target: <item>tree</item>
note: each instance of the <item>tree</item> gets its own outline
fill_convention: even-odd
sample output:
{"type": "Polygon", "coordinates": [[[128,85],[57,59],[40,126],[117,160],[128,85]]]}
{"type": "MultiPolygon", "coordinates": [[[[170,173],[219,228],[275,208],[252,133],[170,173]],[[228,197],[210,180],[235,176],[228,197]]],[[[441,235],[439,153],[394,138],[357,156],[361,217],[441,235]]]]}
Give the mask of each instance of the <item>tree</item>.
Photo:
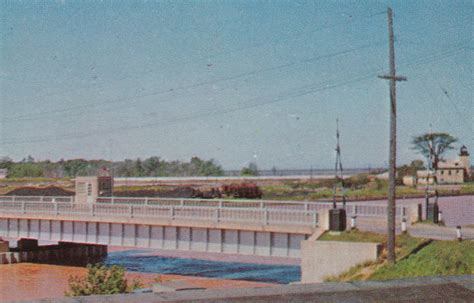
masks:
{"type": "Polygon", "coordinates": [[[250,163],[249,163],[248,167],[243,167],[240,173],[241,176],[258,176],[258,169],[256,163],[252,162],[250,163]]]}
{"type": "Polygon", "coordinates": [[[459,140],[452,136],[447,133],[427,133],[425,134],[414,137],[411,142],[413,146],[412,149],[417,151],[423,155],[431,160],[434,169],[436,170],[438,166],[439,161],[442,160],[442,156],[445,152],[449,150],[454,149],[453,144],[459,140]]]}
{"type": "Polygon", "coordinates": [[[403,165],[397,168],[397,176],[396,180],[398,185],[403,185],[403,178],[406,176],[416,176],[417,172],[417,171],[425,169],[424,164],[422,160],[414,160],[408,165],[403,165]]]}
{"type": "Polygon", "coordinates": [[[65,292],[65,296],[78,296],[103,295],[125,293],[133,291],[133,289],[141,287],[140,283],[134,281],[131,286],[128,285],[128,281],[125,277],[125,268],[118,266],[113,266],[109,268],[104,265],[89,265],[87,266],[88,272],[86,277],[71,276],[69,279],[69,291],[65,292]]]}

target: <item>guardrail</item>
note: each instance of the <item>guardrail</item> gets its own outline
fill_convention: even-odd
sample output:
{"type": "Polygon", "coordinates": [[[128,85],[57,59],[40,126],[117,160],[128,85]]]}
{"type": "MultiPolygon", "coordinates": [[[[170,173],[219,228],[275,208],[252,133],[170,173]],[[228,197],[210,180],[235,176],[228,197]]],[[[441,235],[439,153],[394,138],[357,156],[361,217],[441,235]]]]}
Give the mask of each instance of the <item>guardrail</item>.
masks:
{"type": "Polygon", "coordinates": [[[104,217],[143,218],[154,218],[174,220],[194,220],[214,222],[219,222],[252,223],[262,225],[284,225],[307,226],[316,227],[318,224],[318,214],[314,211],[259,208],[229,208],[202,206],[175,206],[133,205],[89,204],[25,202],[0,202],[0,212],[5,213],[35,214],[42,213],[46,214],[70,216],[83,215],[89,217],[99,216],[104,217]]]}

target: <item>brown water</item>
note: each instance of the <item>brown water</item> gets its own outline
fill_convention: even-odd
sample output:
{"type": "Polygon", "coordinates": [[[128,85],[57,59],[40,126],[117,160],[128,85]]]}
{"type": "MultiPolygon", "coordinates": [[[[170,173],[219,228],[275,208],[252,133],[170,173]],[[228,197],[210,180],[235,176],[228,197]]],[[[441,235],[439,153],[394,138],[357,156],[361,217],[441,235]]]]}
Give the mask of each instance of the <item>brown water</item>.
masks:
{"type": "MultiPolygon", "coordinates": [[[[0,302],[20,300],[28,300],[50,298],[60,298],[64,297],[64,292],[68,290],[68,280],[71,275],[77,275],[81,276],[86,274],[86,269],[81,267],[25,263],[20,264],[0,265],[0,302]]],[[[172,280],[177,281],[181,280],[197,287],[214,288],[233,288],[270,286],[274,284],[234,280],[225,280],[173,275],[163,275],[143,273],[135,273],[127,272],[126,276],[128,280],[139,279],[147,287],[151,284],[156,277],[161,276],[163,281],[167,281],[172,280]]]]}

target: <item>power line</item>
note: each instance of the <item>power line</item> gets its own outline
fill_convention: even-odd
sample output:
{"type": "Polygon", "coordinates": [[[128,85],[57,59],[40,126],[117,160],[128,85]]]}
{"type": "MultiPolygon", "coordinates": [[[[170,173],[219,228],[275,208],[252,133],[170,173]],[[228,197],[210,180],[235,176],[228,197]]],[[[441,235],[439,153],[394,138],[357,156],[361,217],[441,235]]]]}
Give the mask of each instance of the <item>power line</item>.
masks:
{"type": "MultiPolygon", "coordinates": [[[[198,83],[190,84],[144,94],[137,95],[132,97],[124,97],[97,103],[92,103],[84,104],[63,109],[45,111],[34,114],[35,116],[49,114],[59,114],[78,109],[88,109],[108,104],[112,104],[126,102],[132,99],[136,99],[165,94],[199,87],[237,79],[255,75],[265,72],[274,71],[290,67],[295,65],[312,62],[351,53],[363,49],[375,46],[381,45],[382,42],[366,44],[353,48],[310,58],[300,60],[271,67],[263,68],[251,71],[217,79],[203,81],[198,83]]],[[[30,115],[20,115],[2,120],[1,122],[18,122],[36,120],[50,118],[50,116],[30,117],[30,115]]],[[[75,116],[89,114],[89,112],[83,112],[85,113],[63,114],[60,117],[75,116]]],[[[120,108],[115,107],[108,110],[109,112],[120,108]]],[[[126,107],[127,108],[131,107],[128,103],[126,107]]],[[[165,102],[168,100],[163,100],[160,102],[165,102]]]]}
{"type": "MultiPolygon", "coordinates": [[[[51,142],[65,140],[81,138],[97,135],[109,134],[119,132],[144,128],[155,126],[160,126],[173,124],[177,122],[181,122],[217,115],[217,114],[222,115],[265,105],[282,102],[290,98],[296,98],[322,91],[343,86],[373,78],[376,73],[381,71],[377,70],[366,75],[357,77],[331,85],[317,86],[305,86],[297,89],[296,93],[290,91],[285,95],[268,100],[268,101],[244,105],[242,106],[209,112],[205,114],[197,114],[156,122],[147,123],[133,126],[127,126],[106,130],[102,130],[80,134],[65,134],[65,135],[53,138],[40,138],[1,142],[2,145],[20,144],[29,143],[51,142]]],[[[424,60],[413,60],[400,65],[404,67],[425,64],[457,53],[460,49],[456,49],[433,56],[425,56],[424,60]]],[[[248,100],[249,101],[263,99],[260,97],[256,97],[248,100]]]]}
{"type": "MultiPolygon", "coordinates": [[[[353,16],[351,15],[349,20],[328,25],[317,28],[310,31],[305,32],[297,34],[287,38],[276,41],[270,41],[258,43],[249,46],[243,47],[236,49],[230,51],[222,52],[212,55],[203,57],[197,60],[206,60],[213,59],[227,55],[244,51],[249,49],[258,48],[267,45],[277,45],[286,42],[300,39],[305,38],[309,35],[318,32],[328,29],[351,23],[358,20],[369,19],[384,14],[384,12],[376,12],[376,13],[360,16],[353,16]]],[[[158,71],[163,71],[163,68],[175,67],[178,66],[184,66],[191,63],[195,63],[197,59],[192,59],[175,64],[171,64],[163,67],[163,66],[158,69],[150,69],[141,73],[141,76],[152,73],[158,71]]],[[[60,95],[66,92],[56,92],[43,95],[45,96],[49,96],[60,95]]],[[[73,91],[77,91],[81,90],[85,88],[89,88],[92,86],[83,86],[73,90],[73,91]]],[[[132,77],[125,76],[114,81],[119,81],[127,79],[132,77]]],[[[71,93],[71,90],[70,90],[65,93],[71,93]]],[[[104,91],[103,89],[100,91],[104,91]]],[[[71,78],[67,79],[70,80],[71,78]]]]}

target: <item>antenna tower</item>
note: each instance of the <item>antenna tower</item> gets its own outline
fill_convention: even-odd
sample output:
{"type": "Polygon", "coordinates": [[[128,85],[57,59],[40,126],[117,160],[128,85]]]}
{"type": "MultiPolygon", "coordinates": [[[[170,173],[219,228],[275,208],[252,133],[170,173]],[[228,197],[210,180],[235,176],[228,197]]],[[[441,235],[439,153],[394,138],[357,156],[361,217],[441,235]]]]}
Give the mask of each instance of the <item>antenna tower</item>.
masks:
{"type": "Polygon", "coordinates": [[[338,196],[342,198],[343,207],[345,210],[346,202],[343,174],[343,168],[341,158],[340,137],[338,119],[336,119],[336,133],[337,145],[335,151],[336,151],[335,174],[335,179],[333,197],[333,209],[337,208],[336,201],[338,196]]]}

